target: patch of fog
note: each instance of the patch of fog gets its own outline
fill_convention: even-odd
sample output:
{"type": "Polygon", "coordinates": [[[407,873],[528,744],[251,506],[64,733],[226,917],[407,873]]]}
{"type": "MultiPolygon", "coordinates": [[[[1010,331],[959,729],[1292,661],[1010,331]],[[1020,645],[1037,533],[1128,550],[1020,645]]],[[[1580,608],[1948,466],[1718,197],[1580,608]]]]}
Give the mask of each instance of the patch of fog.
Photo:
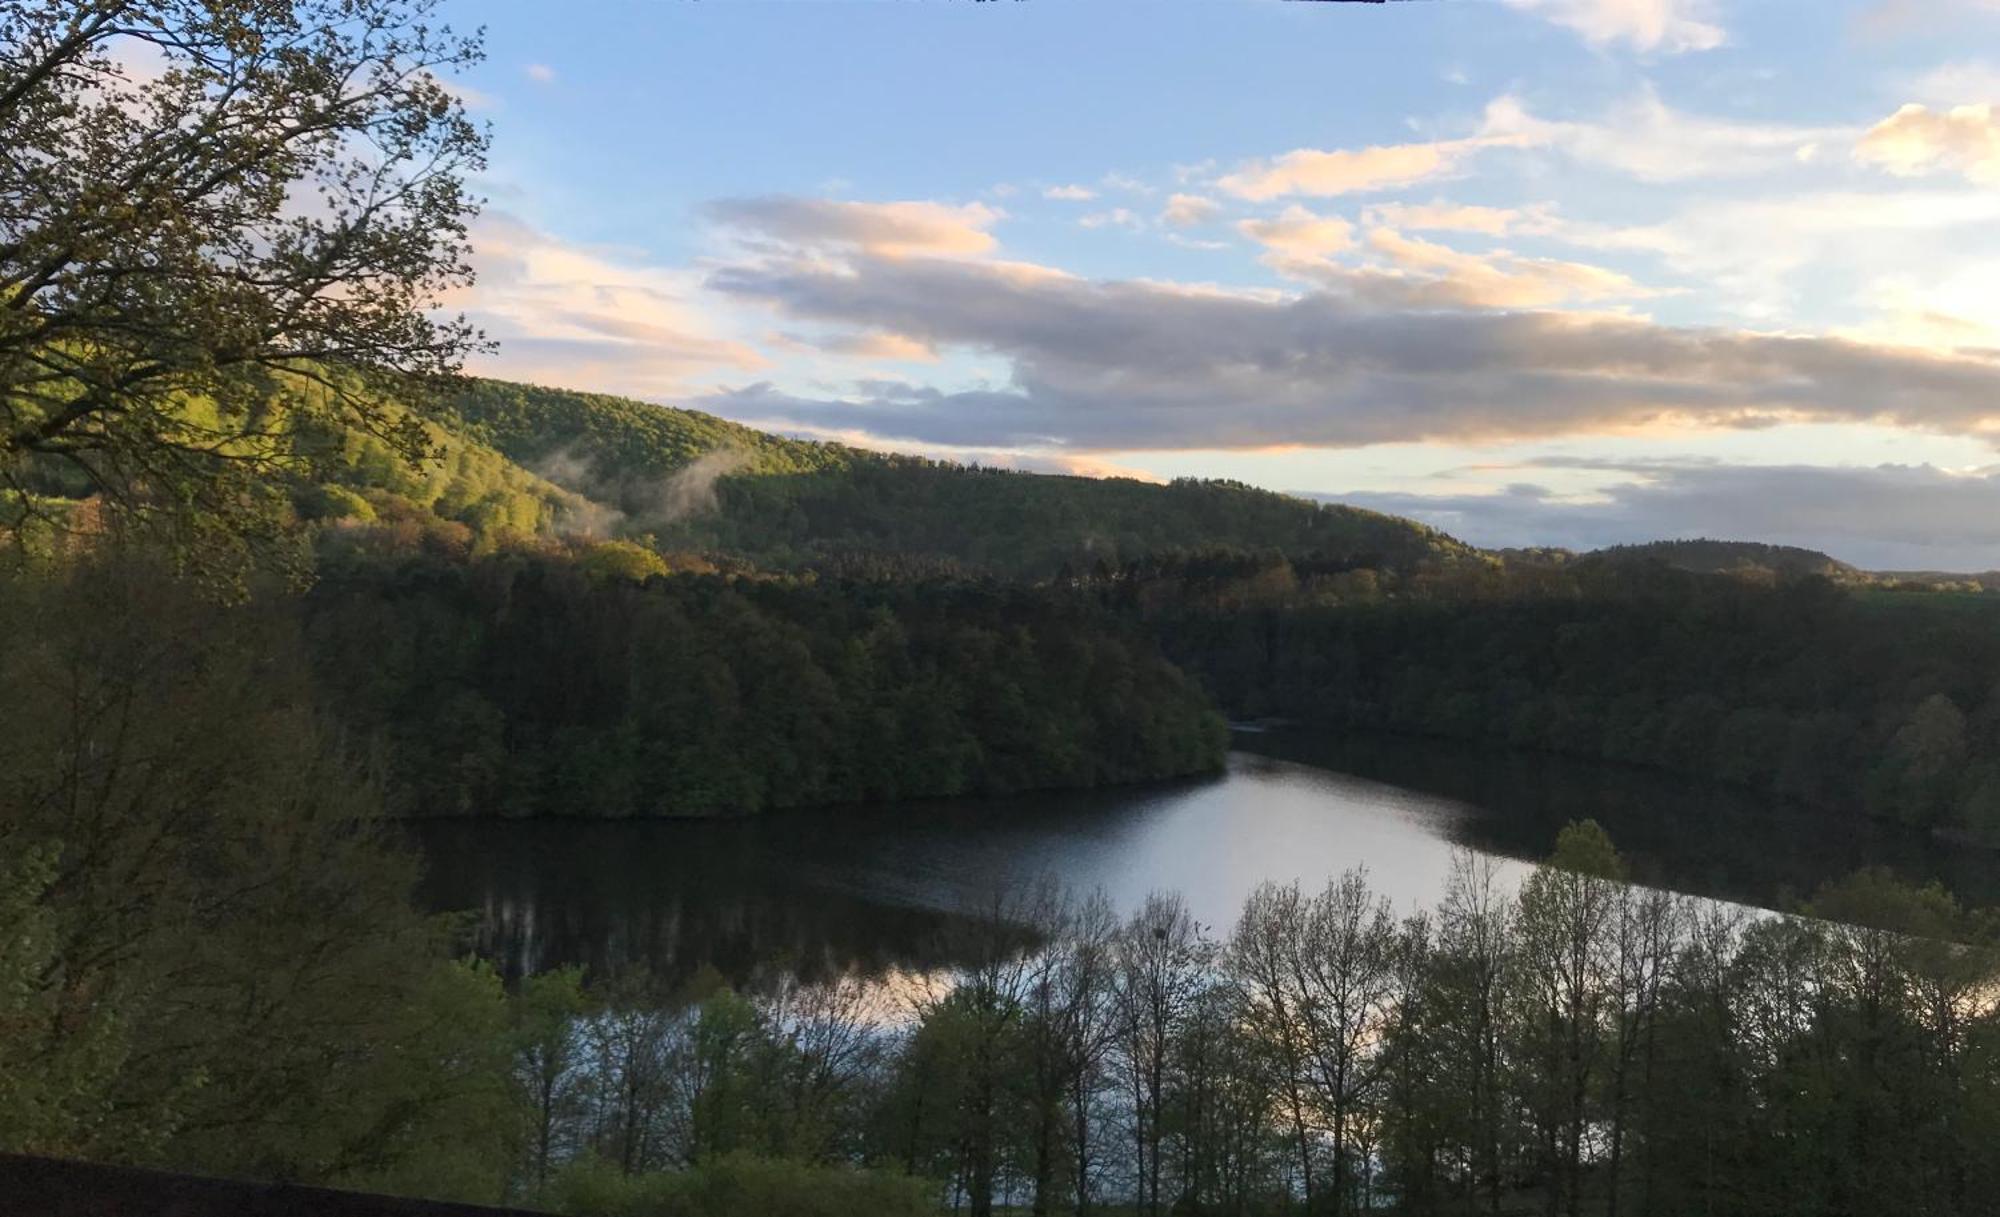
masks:
{"type": "Polygon", "coordinates": [[[565,535],[594,537],[647,532],[711,513],[718,509],[717,483],[723,478],[745,470],[754,462],[754,453],[734,444],[701,454],[685,466],[661,478],[614,477],[601,472],[601,460],[572,446],[558,449],[527,466],[538,476],[587,500],[570,513],[562,528],[565,535]]]}

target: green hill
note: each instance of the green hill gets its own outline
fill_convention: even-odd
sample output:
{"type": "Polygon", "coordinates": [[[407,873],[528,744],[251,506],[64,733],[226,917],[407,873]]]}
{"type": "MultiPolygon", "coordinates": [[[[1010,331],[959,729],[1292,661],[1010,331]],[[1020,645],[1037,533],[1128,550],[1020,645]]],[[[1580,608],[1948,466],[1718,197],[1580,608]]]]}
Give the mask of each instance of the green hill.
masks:
{"type": "Polygon", "coordinates": [[[490,447],[535,474],[615,510],[607,532],[651,536],[663,548],[714,551],[782,569],[862,562],[940,562],[1000,575],[1037,577],[1174,550],[1261,549],[1398,568],[1469,556],[1473,551],[1444,534],[1412,521],[1339,505],[1324,505],[1227,481],[1184,479],[1168,485],[987,469],[778,437],[702,413],[593,394],[485,380],[474,382],[451,403],[444,423],[471,443],[490,447]]]}
{"type": "Polygon", "coordinates": [[[1606,563],[1629,564],[1653,563],[1696,574],[1725,574],[1790,579],[1818,575],[1843,581],[1862,579],[1862,572],[1821,552],[1794,546],[1700,538],[1668,540],[1611,547],[1591,552],[1586,558],[1606,563]]]}

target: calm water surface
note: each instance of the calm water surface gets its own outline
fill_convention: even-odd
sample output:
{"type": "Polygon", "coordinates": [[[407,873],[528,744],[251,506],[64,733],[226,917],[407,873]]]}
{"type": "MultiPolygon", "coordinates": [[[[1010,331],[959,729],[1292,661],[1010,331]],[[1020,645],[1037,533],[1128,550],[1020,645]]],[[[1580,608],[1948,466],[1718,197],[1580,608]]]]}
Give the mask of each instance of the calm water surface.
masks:
{"type": "Polygon", "coordinates": [[[1248,892],[1267,878],[1315,887],[1350,867],[1367,866],[1373,885],[1405,912],[1435,901],[1456,846],[1491,854],[1516,879],[1569,819],[1593,816],[1606,825],[1642,880],[1696,894],[1773,907],[1863,863],[1888,864],[1915,878],[1941,878],[1970,900],[2000,900],[2000,856],[1949,849],[1874,825],[1758,803],[1736,793],[1692,786],[1642,772],[1386,737],[1242,736],[1223,777],[1125,791],[791,812],[738,821],[459,821],[423,823],[416,831],[428,862],[422,897],[435,910],[467,911],[476,945],[512,975],[574,961],[600,969],[641,960],[674,979],[710,965],[743,985],[783,970],[813,979],[850,971],[924,970],[950,962],[952,931],[1000,889],[1050,879],[1078,891],[1100,889],[1126,910],[1155,890],[1180,891],[1199,920],[1226,934],[1248,892]]]}

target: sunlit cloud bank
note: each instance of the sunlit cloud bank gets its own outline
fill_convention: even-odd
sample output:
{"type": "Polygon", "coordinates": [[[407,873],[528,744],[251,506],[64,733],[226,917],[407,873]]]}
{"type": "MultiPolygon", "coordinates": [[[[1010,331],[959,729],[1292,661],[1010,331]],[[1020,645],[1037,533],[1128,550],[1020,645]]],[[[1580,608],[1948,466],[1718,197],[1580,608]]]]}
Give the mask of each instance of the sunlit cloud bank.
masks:
{"type": "Polygon", "coordinates": [[[2000,409],[2000,359],[1866,345],[1846,340],[1659,325],[1639,318],[1603,314],[1405,307],[1370,294],[1236,292],[1148,282],[1091,280],[1019,264],[859,257],[837,265],[792,261],[719,268],[708,282],[721,293],[802,319],[900,333],[934,346],[963,346],[1004,358],[1013,370],[1007,385],[963,392],[917,385],[895,394],[816,399],[756,385],[710,399],[708,405],[928,442],[1001,445],[1031,443],[1095,450],[1302,444],[1342,446],[1401,440],[1547,436],[1674,420],[1755,427],[1780,419],[1883,419],[1946,430],[1980,430],[2000,409]]]}
{"type": "Polygon", "coordinates": [[[766,356],[752,345],[719,332],[699,302],[703,292],[697,271],[648,265],[625,251],[594,249],[563,241],[504,213],[489,210],[471,232],[478,286],[444,301],[448,306],[465,310],[499,346],[496,353],[473,363],[479,373],[543,383],[576,385],[643,396],[679,392],[704,374],[756,372],[770,365],[766,356]]]}

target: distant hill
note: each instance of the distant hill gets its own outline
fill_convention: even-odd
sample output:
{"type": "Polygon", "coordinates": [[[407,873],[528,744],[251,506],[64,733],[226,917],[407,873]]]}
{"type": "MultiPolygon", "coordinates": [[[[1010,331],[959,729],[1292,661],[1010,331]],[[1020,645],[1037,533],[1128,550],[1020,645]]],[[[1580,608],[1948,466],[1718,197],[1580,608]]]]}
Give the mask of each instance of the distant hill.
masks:
{"type": "Polygon", "coordinates": [[[607,530],[651,537],[663,548],[720,551],[779,568],[862,562],[939,562],[1006,575],[1036,577],[1164,552],[1216,549],[1269,550],[1399,569],[1474,556],[1475,550],[1426,525],[1361,509],[1316,503],[1227,481],[1183,479],[1166,486],[1136,481],[1002,471],[779,437],[706,414],[594,394],[481,379],[453,401],[442,424],[479,448],[489,446],[527,471],[614,510],[607,530]]]}
{"type": "Polygon", "coordinates": [[[1611,547],[1594,551],[1585,557],[1590,560],[1621,564],[1656,564],[1692,573],[1723,574],[1792,578],[1822,576],[1839,580],[1860,580],[1866,577],[1856,568],[1815,550],[1790,546],[1700,538],[1671,540],[1611,547]]]}

